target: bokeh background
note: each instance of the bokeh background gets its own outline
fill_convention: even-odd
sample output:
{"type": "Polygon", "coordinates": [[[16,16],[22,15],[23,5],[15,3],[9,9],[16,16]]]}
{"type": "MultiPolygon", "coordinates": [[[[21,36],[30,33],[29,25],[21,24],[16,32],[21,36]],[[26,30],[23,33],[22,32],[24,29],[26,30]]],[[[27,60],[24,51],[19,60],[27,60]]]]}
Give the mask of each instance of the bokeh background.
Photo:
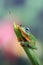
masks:
{"type": "MultiPolygon", "coordinates": [[[[31,28],[30,29],[33,35],[36,37],[37,41],[37,45],[39,49],[38,48],[37,52],[39,55],[41,61],[43,62],[43,0],[0,0],[0,22],[1,22],[2,19],[11,19],[9,20],[15,19],[20,22],[23,26],[27,26],[31,28]]],[[[30,61],[28,62],[27,58],[25,61],[24,58],[19,58],[16,63],[18,64],[16,65],[28,65],[30,63],[31,65],[30,61]],[[26,60],[27,60],[27,61],[26,62],[26,60]]],[[[10,61],[11,64],[14,63],[14,59],[11,63],[10,61]]],[[[2,57],[1,57],[0,60],[4,58],[2,57]]],[[[6,63],[7,63],[7,61],[5,61],[6,63]]],[[[3,59],[2,61],[4,62],[3,59]]],[[[13,22],[13,21],[12,20],[12,22],[13,22]]],[[[2,23],[0,23],[0,24],[1,24],[2,23]]],[[[10,62],[8,62],[8,63],[9,63],[10,62]]],[[[6,64],[6,65],[7,65],[7,64],[6,64]]]]}

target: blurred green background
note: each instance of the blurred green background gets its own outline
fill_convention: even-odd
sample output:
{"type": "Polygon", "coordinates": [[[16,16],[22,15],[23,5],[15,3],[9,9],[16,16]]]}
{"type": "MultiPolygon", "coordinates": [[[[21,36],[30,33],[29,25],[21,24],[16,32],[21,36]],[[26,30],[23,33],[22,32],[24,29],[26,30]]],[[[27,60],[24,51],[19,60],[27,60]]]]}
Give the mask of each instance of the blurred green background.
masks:
{"type": "MultiPolygon", "coordinates": [[[[12,15],[11,16],[12,18],[16,18],[19,22],[21,22],[23,26],[27,26],[30,27],[30,29],[33,35],[36,37],[37,40],[38,40],[38,44],[39,44],[39,50],[37,51],[40,57],[41,61],[43,61],[43,0],[0,0],[0,20],[1,20],[6,17],[6,18],[9,18],[9,14],[8,13],[9,13],[9,10],[11,12],[12,15]],[[39,43],[40,42],[40,43],[39,43]]],[[[24,64],[20,64],[20,65],[24,65],[24,64]]],[[[22,63],[22,60],[21,60],[21,63],[22,63]]],[[[26,65],[28,65],[27,63],[26,65]]],[[[1,22],[1,21],[0,21],[1,22]]],[[[38,46],[38,45],[37,45],[38,46]]],[[[25,62],[24,62],[25,63],[25,62]]]]}

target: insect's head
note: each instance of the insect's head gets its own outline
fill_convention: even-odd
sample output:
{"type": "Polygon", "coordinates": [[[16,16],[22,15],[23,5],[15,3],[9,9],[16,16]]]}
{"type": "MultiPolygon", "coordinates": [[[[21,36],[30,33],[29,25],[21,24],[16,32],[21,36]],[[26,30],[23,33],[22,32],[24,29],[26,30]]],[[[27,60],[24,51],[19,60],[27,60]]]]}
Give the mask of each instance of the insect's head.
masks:
{"type": "Polygon", "coordinates": [[[30,31],[30,28],[28,27],[23,27],[21,24],[20,26],[22,31],[27,35],[29,35],[30,31]]]}

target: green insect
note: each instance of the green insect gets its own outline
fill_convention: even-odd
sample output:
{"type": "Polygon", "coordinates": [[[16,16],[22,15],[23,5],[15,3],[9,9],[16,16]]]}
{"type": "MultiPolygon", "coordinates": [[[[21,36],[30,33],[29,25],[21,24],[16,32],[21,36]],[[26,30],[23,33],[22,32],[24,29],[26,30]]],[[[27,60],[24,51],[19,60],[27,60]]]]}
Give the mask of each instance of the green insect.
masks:
{"type": "Polygon", "coordinates": [[[17,36],[18,40],[21,44],[21,45],[29,47],[33,49],[37,48],[36,47],[36,39],[31,33],[29,28],[27,27],[23,27],[21,24],[20,26],[15,24],[14,22],[14,29],[17,36]],[[25,42],[25,43],[24,44],[24,42],[25,42]]]}
{"type": "Polygon", "coordinates": [[[34,50],[36,50],[36,39],[32,33],[31,33],[29,28],[27,27],[23,27],[22,25],[18,25],[14,23],[13,27],[14,25],[14,31],[16,34],[18,41],[18,43],[19,41],[21,45],[25,51],[27,55],[30,59],[32,63],[32,65],[42,65],[39,60],[38,56],[35,54],[34,50]]]}

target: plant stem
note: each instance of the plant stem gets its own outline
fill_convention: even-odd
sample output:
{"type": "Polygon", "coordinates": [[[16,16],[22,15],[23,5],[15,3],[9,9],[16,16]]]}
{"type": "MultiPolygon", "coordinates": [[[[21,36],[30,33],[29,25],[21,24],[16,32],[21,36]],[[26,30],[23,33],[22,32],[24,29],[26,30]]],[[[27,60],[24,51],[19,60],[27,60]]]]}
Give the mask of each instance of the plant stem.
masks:
{"type": "Polygon", "coordinates": [[[32,65],[43,65],[41,64],[40,63],[40,62],[37,56],[36,54],[35,56],[35,52],[33,50],[26,47],[23,47],[25,51],[28,56],[28,59],[29,57],[32,63],[32,65]]]}

